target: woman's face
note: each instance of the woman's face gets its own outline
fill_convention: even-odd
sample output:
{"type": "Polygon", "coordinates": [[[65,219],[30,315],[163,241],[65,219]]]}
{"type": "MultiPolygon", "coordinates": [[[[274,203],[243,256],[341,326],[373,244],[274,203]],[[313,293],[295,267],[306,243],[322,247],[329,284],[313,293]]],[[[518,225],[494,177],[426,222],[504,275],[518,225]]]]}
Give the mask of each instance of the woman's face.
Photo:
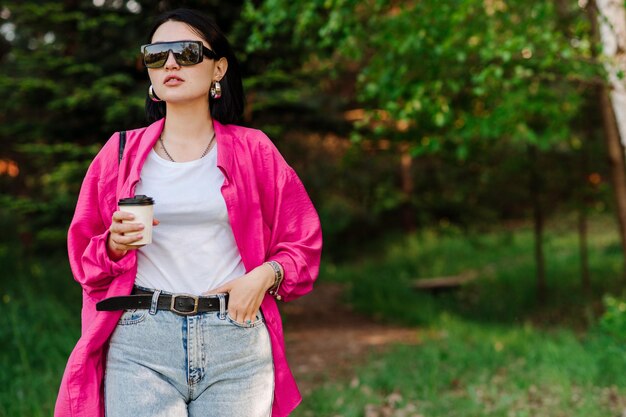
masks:
{"type": "MultiPolygon", "coordinates": [[[[217,61],[205,57],[202,62],[189,66],[182,66],[177,63],[171,52],[164,66],[160,68],[148,68],[149,78],[158,97],[167,102],[172,103],[189,101],[199,99],[208,100],[208,95],[212,82],[221,80],[227,70],[227,62],[225,58],[221,58],[217,61]],[[167,80],[172,75],[180,80],[167,80]]],[[[182,22],[172,21],[167,21],[158,27],[152,38],[151,43],[184,40],[200,40],[207,48],[212,49],[209,44],[186,24],[182,22]]]]}

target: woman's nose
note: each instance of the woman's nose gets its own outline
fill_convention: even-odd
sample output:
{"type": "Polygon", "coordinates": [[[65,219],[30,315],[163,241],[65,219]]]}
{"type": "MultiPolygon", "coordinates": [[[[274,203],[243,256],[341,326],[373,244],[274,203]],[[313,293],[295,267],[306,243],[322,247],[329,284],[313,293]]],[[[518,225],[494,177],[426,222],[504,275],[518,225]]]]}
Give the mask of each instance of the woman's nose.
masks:
{"type": "Polygon", "coordinates": [[[180,66],[179,65],[175,59],[173,51],[170,50],[168,53],[168,57],[167,60],[165,64],[165,68],[177,68],[180,66]]]}

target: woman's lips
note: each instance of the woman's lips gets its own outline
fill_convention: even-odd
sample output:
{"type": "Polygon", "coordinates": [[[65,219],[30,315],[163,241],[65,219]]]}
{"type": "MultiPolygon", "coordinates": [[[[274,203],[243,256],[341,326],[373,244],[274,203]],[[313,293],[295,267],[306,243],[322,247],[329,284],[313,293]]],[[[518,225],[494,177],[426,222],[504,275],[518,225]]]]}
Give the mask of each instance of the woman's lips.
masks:
{"type": "Polygon", "coordinates": [[[164,80],[163,84],[169,86],[175,86],[180,84],[184,82],[184,80],[176,75],[174,74],[170,74],[169,76],[168,74],[164,80]]]}
{"type": "Polygon", "coordinates": [[[164,83],[164,85],[170,86],[174,86],[182,84],[184,81],[180,79],[176,78],[168,78],[164,83]]]}

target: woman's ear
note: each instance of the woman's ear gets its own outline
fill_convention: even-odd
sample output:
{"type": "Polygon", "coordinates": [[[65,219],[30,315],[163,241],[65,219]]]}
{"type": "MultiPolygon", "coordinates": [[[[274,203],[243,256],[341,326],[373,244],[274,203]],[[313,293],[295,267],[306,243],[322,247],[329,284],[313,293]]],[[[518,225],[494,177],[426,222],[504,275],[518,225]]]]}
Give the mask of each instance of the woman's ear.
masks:
{"type": "Polygon", "coordinates": [[[226,73],[228,66],[228,62],[226,58],[225,57],[221,57],[215,64],[214,76],[216,81],[220,81],[224,76],[226,73]]]}

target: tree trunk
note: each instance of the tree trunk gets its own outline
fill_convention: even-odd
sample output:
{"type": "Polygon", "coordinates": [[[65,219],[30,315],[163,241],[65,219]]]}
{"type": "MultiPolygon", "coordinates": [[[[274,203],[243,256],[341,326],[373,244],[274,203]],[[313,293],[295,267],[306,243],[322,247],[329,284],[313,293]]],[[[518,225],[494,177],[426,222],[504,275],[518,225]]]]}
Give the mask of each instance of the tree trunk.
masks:
{"type": "MultiPolygon", "coordinates": [[[[624,49],[618,45],[623,45],[626,37],[625,28],[626,22],[619,22],[619,18],[615,20],[615,15],[624,18],[624,5],[621,1],[607,0],[591,1],[588,8],[594,39],[601,38],[604,52],[608,57],[606,68],[609,74],[609,81],[613,92],[611,93],[608,86],[600,87],[599,95],[605,138],[611,171],[611,176],[615,201],[624,261],[624,278],[626,278],[626,166],[619,125],[619,119],[626,120],[625,116],[616,116],[626,112],[626,105],[620,105],[624,91],[624,84],[618,77],[616,63],[618,58],[624,63],[624,49]],[[616,99],[612,104],[611,98],[616,99]],[[617,113],[613,111],[617,107],[617,113]]],[[[622,131],[626,133],[626,127],[622,131]]]]}
{"type": "Polygon", "coordinates": [[[589,159],[587,150],[583,143],[583,147],[581,150],[580,173],[579,178],[583,185],[581,188],[581,192],[577,193],[579,197],[578,208],[578,229],[581,270],[581,283],[584,295],[591,296],[591,286],[588,256],[588,209],[589,183],[587,178],[588,174],[589,159]]]}
{"type": "Polygon", "coordinates": [[[533,208],[533,214],[534,234],[535,248],[534,253],[536,269],[536,283],[537,299],[540,305],[546,304],[547,296],[547,286],[545,272],[545,263],[543,251],[544,214],[541,202],[542,183],[542,179],[540,175],[538,164],[538,154],[536,146],[530,145],[528,149],[529,153],[530,169],[530,191],[533,208]]]}
{"type": "Polygon", "coordinates": [[[578,227],[579,243],[581,266],[581,282],[584,294],[586,295],[590,295],[591,289],[591,285],[588,259],[587,226],[587,210],[585,205],[581,205],[578,215],[578,227]]]}
{"type": "MultiPolygon", "coordinates": [[[[578,199],[577,203],[579,251],[580,259],[581,284],[584,295],[590,295],[591,288],[588,255],[588,183],[587,178],[588,172],[588,153],[583,143],[583,148],[581,149],[580,174],[573,186],[582,191],[577,193],[578,199]],[[584,185],[580,187],[578,181],[582,181],[584,185]]],[[[568,35],[568,29],[572,24],[571,4],[569,0],[555,0],[556,9],[559,20],[559,26],[564,34],[568,35]]],[[[590,139],[593,134],[589,134],[590,139]]]]}
{"type": "Polygon", "coordinates": [[[601,108],[606,142],[611,168],[611,174],[617,213],[623,255],[625,262],[624,266],[625,268],[624,275],[626,278],[626,183],[624,150],[620,142],[620,138],[615,116],[611,104],[607,87],[603,87],[600,92],[601,108]]]}
{"type": "Polygon", "coordinates": [[[416,228],[415,219],[415,213],[411,201],[414,189],[414,183],[412,175],[412,168],[413,158],[410,153],[410,147],[408,142],[400,144],[401,158],[401,176],[402,190],[405,198],[402,206],[403,222],[404,228],[406,232],[410,233],[414,232],[416,228]]]}

